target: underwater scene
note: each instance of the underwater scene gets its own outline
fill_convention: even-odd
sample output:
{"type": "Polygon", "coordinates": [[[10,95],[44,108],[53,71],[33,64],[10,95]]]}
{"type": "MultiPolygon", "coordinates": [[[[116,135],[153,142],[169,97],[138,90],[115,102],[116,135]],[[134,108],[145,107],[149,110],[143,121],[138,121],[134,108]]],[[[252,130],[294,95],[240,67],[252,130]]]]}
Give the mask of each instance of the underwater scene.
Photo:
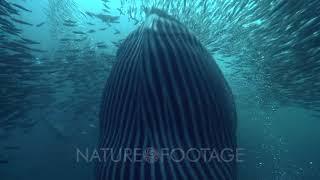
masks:
{"type": "Polygon", "coordinates": [[[0,0],[0,180],[71,180],[237,180],[320,180],[320,0],[0,0]]]}

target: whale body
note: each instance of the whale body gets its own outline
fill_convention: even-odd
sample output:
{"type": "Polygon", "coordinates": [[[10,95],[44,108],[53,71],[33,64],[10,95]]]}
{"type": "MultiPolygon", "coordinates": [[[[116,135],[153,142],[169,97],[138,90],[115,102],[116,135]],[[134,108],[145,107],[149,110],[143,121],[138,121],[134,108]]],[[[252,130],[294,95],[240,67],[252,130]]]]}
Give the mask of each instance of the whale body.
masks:
{"type": "MultiPolygon", "coordinates": [[[[95,176],[97,180],[179,180],[232,180],[237,179],[237,167],[236,158],[220,160],[227,156],[232,157],[229,152],[235,152],[237,148],[236,135],[236,126],[237,118],[234,100],[230,88],[218,66],[206,49],[195,36],[182,23],[158,9],[152,9],[143,24],[126,38],[119,48],[116,56],[117,60],[108,78],[103,95],[100,113],[100,125],[99,150],[103,149],[107,158],[96,163],[95,176]],[[215,157],[210,159],[199,158],[200,149],[210,149],[207,153],[216,151],[215,157]],[[227,149],[230,154],[223,154],[219,160],[218,155],[222,154],[227,149]]],[[[204,151],[200,151],[202,156],[204,151]]]]}

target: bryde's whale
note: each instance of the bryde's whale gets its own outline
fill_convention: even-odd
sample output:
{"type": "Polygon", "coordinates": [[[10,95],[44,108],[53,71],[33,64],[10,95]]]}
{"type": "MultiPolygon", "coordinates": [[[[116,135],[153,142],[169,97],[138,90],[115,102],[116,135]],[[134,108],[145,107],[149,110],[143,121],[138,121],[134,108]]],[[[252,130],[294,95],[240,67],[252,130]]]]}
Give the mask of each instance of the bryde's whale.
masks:
{"type": "Polygon", "coordinates": [[[100,114],[100,123],[99,152],[104,156],[96,163],[95,174],[97,180],[207,180],[232,180],[237,179],[237,172],[236,159],[232,154],[237,150],[236,133],[236,125],[237,119],[236,110],[232,93],[221,71],[214,60],[203,45],[197,39],[195,35],[176,19],[157,9],[151,9],[144,23],[124,40],[117,52],[117,61],[108,78],[103,95],[100,114]]]}

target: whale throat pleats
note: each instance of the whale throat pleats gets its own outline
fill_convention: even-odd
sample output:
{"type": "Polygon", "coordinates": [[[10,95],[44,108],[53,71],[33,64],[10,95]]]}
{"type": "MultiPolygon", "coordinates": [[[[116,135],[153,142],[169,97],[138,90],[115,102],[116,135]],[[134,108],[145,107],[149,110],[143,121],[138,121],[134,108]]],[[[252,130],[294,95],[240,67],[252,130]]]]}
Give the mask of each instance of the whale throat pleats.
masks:
{"type": "MultiPolygon", "coordinates": [[[[214,150],[220,154],[220,152],[236,152],[237,145],[236,140],[236,126],[237,116],[232,93],[221,71],[207,50],[187,28],[173,18],[159,10],[153,9],[140,27],[129,35],[119,48],[117,55],[117,61],[109,75],[103,95],[100,116],[100,130],[99,149],[108,149],[104,155],[108,158],[96,163],[95,174],[97,180],[207,180],[237,180],[237,173],[236,158],[226,160],[221,158],[195,160],[200,149],[210,149],[210,153],[214,150]],[[180,157],[184,153],[189,152],[189,157],[180,157]],[[160,159],[164,152],[169,153],[160,159]]],[[[222,155],[232,157],[230,153],[222,155]]],[[[207,154],[207,158],[211,157],[207,154]]]]}

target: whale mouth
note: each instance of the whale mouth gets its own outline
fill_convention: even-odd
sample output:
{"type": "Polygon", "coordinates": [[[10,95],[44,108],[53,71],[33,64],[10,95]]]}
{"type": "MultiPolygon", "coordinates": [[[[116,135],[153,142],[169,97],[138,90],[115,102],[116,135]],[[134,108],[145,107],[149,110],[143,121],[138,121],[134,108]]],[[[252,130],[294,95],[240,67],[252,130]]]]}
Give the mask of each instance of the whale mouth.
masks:
{"type": "MultiPolygon", "coordinates": [[[[146,19],[143,25],[143,29],[150,29],[154,31],[159,32],[159,25],[165,27],[165,29],[169,29],[175,33],[183,33],[187,30],[183,24],[181,23],[176,19],[175,18],[164,11],[160,9],[156,8],[152,8],[149,10],[145,10],[146,15],[146,19]],[[176,28],[171,28],[174,27],[176,28]]],[[[173,32],[165,32],[169,34],[173,32]]]]}
{"type": "Polygon", "coordinates": [[[167,19],[170,20],[176,21],[175,19],[164,11],[160,9],[156,8],[151,8],[150,10],[146,12],[147,16],[148,17],[152,15],[155,15],[161,18],[167,19]]]}
{"type": "Polygon", "coordinates": [[[178,24],[182,24],[179,21],[172,16],[168,14],[168,13],[163,10],[153,7],[154,8],[148,9],[150,10],[145,10],[147,20],[150,16],[155,16],[161,19],[165,19],[166,21],[170,21],[174,22],[178,24]]]}

